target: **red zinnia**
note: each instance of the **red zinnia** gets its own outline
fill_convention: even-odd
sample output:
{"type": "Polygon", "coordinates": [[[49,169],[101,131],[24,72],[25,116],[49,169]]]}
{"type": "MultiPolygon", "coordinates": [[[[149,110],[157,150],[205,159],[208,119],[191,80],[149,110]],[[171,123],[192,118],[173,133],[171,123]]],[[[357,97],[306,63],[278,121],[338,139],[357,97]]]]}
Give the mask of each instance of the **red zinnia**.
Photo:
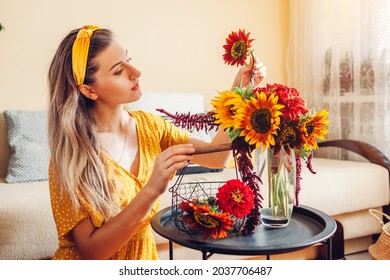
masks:
{"type": "Polygon", "coordinates": [[[245,61],[247,57],[248,51],[251,47],[251,42],[254,40],[249,38],[250,33],[245,34],[245,30],[240,29],[238,32],[234,32],[230,33],[226,39],[227,44],[223,46],[225,50],[225,54],[223,56],[224,61],[229,65],[234,66],[236,63],[238,67],[244,65],[245,61]]]}
{"type": "Polygon", "coordinates": [[[254,195],[252,189],[248,185],[241,181],[237,179],[228,180],[228,181],[218,189],[218,193],[216,194],[218,207],[225,212],[229,213],[237,218],[242,218],[252,210],[254,206],[254,195]]]}
{"type": "Polygon", "coordinates": [[[234,221],[228,213],[222,213],[212,212],[208,204],[200,205],[190,201],[183,201],[178,205],[183,211],[188,213],[181,216],[182,220],[187,223],[191,229],[195,229],[201,231],[203,234],[204,239],[207,239],[210,234],[214,239],[222,238],[227,238],[227,231],[232,230],[232,226],[234,221]]]}
{"type": "Polygon", "coordinates": [[[295,88],[291,88],[280,84],[275,84],[271,85],[267,84],[267,86],[255,90],[257,91],[261,91],[265,92],[269,95],[274,94],[278,97],[279,103],[285,106],[282,110],[284,121],[299,121],[300,114],[304,115],[309,111],[306,106],[306,102],[302,97],[299,91],[298,92],[295,88]]]}

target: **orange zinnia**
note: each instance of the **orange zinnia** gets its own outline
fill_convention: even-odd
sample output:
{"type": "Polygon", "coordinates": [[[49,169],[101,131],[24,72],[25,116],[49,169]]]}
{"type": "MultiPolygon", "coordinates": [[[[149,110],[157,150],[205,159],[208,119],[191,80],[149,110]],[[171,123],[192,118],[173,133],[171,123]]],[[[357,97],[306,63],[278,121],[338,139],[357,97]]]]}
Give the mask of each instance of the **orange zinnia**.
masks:
{"type": "Polygon", "coordinates": [[[198,230],[203,233],[204,240],[211,236],[216,239],[223,238],[227,238],[227,232],[233,229],[232,227],[234,222],[229,213],[222,213],[212,212],[208,204],[200,205],[190,201],[182,201],[179,205],[180,209],[187,213],[181,216],[182,220],[188,224],[190,228],[198,230]]]}

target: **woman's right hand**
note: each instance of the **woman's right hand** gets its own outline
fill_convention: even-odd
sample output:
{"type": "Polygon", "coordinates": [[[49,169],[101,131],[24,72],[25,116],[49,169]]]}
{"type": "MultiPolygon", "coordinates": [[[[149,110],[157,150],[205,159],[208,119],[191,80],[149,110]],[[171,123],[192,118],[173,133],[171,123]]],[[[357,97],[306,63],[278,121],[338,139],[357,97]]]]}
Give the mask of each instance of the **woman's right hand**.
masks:
{"type": "Polygon", "coordinates": [[[177,170],[186,166],[192,159],[192,155],[195,151],[195,150],[192,144],[178,144],[180,145],[175,145],[168,148],[159,154],[156,158],[152,173],[148,181],[144,187],[153,188],[153,190],[157,192],[157,196],[158,195],[162,194],[167,188],[169,182],[172,178],[177,170]]]}

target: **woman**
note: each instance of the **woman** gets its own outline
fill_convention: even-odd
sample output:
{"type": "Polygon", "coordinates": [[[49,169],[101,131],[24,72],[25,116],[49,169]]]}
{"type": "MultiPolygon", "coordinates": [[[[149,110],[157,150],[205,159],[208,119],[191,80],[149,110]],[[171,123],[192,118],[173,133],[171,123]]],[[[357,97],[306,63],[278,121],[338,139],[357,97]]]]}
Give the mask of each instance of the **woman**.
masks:
{"type": "MultiPolygon", "coordinates": [[[[49,118],[49,130],[51,157],[49,172],[49,179],[52,208],[59,239],[59,246],[53,259],[158,259],[157,252],[149,221],[159,208],[159,196],[167,189],[168,183],[177,170],[183,167],[190,161],[203,165],[216,167],[225,166],[230,156],[230,152],[193,156],[196,149],[210,144],[189,137],[188,133],[179,129],[155,115],[139,111],[129,112],[123,110],[123,104],[137,101],[141,96],[139,80],[142,73],[131,64],[126,50],[110,30],[91,26],[71,31],[62,41],[51,63],[48,76],[50,95],[49,118]]],[[[250,67],[243,67],[237,74],[233,86],[249,82],[250,67]]],[[[219,130],[211,144],[225,143],[230,139],[225,132],[219,130]]],[[[254,73],[258,83],[263,79],[264,73],[260,73],[259,65],[255,63],[254,73]]]]}

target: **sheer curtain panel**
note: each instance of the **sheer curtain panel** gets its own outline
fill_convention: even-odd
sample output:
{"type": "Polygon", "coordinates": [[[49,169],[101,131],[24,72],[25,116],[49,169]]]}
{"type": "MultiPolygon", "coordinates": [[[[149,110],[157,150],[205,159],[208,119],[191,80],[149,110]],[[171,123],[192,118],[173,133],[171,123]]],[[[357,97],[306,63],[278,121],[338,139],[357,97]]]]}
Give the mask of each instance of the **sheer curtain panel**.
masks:
{"type": "MultiPolygon", "coordinates": [[[[354,139],[368,142],[383,152],[386,156],[390,158],[390,0],[290,0],[290,33],[287,63],[288,81],[289,85],[298,88],[308,102],[309,107],[313,107],[318,110],[324,108],[328,110],[331,122],[327,139],[354,139]]],[[[332,151],[331,157],[344,158],[349,156],[339,154],[340,151],[332,151]]]]}

